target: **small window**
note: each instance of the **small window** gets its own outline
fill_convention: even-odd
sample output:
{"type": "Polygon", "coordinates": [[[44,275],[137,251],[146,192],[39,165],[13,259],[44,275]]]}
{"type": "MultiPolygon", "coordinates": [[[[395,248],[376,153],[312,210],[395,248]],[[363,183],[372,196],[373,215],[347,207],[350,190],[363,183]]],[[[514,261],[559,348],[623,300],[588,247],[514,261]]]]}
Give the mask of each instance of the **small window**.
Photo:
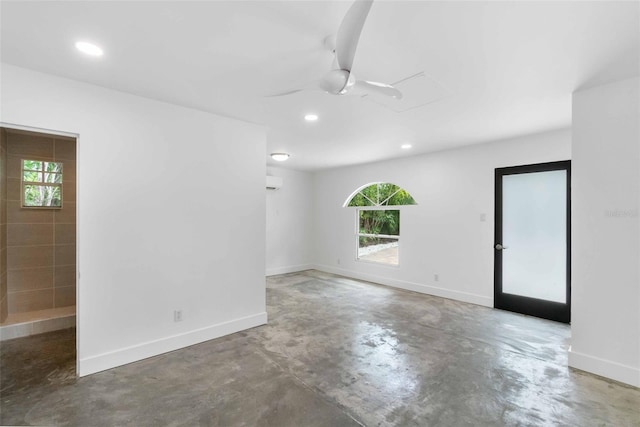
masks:
{"type": "Polygon", "coordinates": [[[22,160],[22,207],[31,208],[62,208],[62,178],[63,164],[60,162],[54,162],[35,160],[22,160]]]}
{"type": "Polygon", "coordinates": [[[350,207],[356,207],[357,229],[357,260],[380,263],[395,266],[399,265],[400,215],[399,205],[416,205],[415,201],[409,193],[395,184],[387,183],[375,183],[363,187],[352,195],[344,205],[350,207]]]}

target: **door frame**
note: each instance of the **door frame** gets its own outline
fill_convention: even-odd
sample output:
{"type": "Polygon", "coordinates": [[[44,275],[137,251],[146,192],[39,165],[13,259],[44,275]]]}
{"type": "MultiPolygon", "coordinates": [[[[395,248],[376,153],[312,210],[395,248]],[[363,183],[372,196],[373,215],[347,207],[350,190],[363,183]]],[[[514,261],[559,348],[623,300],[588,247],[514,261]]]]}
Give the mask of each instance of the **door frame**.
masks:
{"type": "Polygon", "coordinates": [[[76,179],[75,183],[76,187],[76,225],[75,223],[76,238],[75,242],[76,246],[76,251],[75,255],[76,263],[75,275],[76,281],[76,309],[75,313],[76,319],[76,332],[75,337],[76,361],[75,372],[76,378],[80,378],[80,342],[81,318],[81,306],[80,301],[81,289],[80,270],[81,266],[79,252],[80,254],[80,239],[81,231],[79,226],[80,222],[79,218],[80,196],[79,176],[80,166],[80,134],[72,132],[56,130],[34,126],[6,122],[0,121],[0,127],[11,129],[20,130],[50,135],[68,137],[75,139],[76,159],[76,179]]]}
{"type": "Polygon", "coordinates": [[[571,160],[550,162],[499,168],[495,168],[495,206],[494,241],[493,245],[494,255],[494,307],[496,308],[570,324],[571,314],[571,160]],[[506,175],[553,171],[566,169],[566,240],[567,244],[566,257],[566,304],[512,294],[506,294],[502,292],[502,250],[495,249],[497,244],[502,244],[502,177],[506,175]]]}

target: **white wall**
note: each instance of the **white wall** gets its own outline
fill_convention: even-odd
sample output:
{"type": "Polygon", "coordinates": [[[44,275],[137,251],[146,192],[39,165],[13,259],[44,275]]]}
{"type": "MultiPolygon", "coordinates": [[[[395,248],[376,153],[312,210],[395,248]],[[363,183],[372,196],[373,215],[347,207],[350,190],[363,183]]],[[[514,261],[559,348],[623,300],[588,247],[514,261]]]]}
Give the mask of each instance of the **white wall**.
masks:
{"type": "Polygon", "coordinates": [[[576,92],[573,97],[573,157],[572,168],[573,190],[572,245],[572,344],[569,356],[569,365],[640,387],[640,124],[640,79],[636,78],[576,92]]]}
{"type": "Polygon", "coordinates": [[[494,168],[569,159],[571,155],[571,132],[564,130],[430,154],[360,166],[317,172],[315,179],[316,215],[314,241],[316,250],[314,256],[319,269],[412,290],[493,307],[494,168]],[[349,195],[358,187],[376,181],[392,182],[404,188],[414,196],[419,206],[406,206],[401,208],[400,267],[393,267],[356,261],[355,214],[353,209],[341,207],[349,195]],[[481,214],[486,214],[486,222],[480,222],[481,214]],[[439,281],[434,280],[434,274],[439,274],[439,281]]]}
{"type": "Polygon", "coordinates": [[[287,273],[312,268],[313,228],[313,219],[314,215],[313,206],[313,177],[311,173],[297,171],[273,167],[267,167],[267,175],[282,177],[284,181],[282,189],[276,190],[267,190],[266,195],[266,209],[267,213],[266,222],[266,274],[270,275],[287,273]]]}
{"type": "Polygon", "coordinates": [[[265,323],[265,207],[264,184],[266,139],[265,130],[249,124],[7,65],[2,65],[1,122],[78,134],[78,340],[79,374],[84,375],[265,323]],[[183,322],[173,323],[174,309],[183,309],[183,322]]]}

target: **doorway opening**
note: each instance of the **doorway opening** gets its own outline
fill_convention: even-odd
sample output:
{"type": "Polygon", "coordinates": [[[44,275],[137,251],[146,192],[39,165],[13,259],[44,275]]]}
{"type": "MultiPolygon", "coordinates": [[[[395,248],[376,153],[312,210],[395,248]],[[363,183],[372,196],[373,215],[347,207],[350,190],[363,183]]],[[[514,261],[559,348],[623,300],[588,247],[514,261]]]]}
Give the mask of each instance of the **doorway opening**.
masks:
{"type": "Polygon", "coordinates": [[[76,280],[77,276],[76,255],[76,137],[53,133],[46,133],[9,125],[1,125],[0,131],[0,337],[2,341],[64,329],[76,328],[76,280]]]}
{"type": "Polygon", "coordinates": [[[494,307],[565,323],[570,323],[571,292],[570,251],[571,167],[570,160],[495,169],[495,237],[494,246],[495,260],[494,307]]]}

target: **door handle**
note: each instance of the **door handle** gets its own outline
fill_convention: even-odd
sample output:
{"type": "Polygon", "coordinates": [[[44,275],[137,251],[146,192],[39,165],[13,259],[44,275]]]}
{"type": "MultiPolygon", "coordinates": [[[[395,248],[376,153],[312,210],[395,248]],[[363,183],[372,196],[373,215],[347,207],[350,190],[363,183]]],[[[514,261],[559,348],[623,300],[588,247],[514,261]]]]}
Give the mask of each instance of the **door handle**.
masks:
{"type": "Polygon", "coordinates": [[[505,250],[509,248],[507,246],[503,246],[503,245],[499,243],[495,245],[495,249],[498,250],[505,250]]]}

